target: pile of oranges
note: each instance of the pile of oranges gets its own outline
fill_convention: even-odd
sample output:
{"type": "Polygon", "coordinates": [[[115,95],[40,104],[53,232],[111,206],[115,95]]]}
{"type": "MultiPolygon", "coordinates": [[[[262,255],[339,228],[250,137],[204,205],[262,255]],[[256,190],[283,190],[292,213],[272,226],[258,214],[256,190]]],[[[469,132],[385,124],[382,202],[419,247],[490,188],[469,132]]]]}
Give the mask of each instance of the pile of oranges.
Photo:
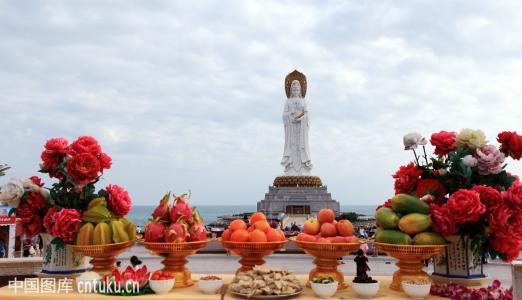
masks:
{"type": "Polygon", "coordinates": [[[249,221],[249,227],[242,219],[237,219],[232,221],[229,226],[222,235],[222,241],[243,242],[250,242],[257,243],[274,242],[285,241],[286,239],[283,230],[271,228],[270,224],[268,223],[264,214],[260,212],[256,212],[251,217],[249,221]]]}

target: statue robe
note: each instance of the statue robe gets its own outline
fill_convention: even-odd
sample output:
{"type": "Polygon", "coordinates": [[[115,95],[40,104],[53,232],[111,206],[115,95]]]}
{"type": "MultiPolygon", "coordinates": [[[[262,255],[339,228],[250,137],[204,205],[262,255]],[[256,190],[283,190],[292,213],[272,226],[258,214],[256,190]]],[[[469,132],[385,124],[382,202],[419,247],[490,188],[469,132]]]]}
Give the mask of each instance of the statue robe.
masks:
{"type": "Polygon", "coordinates": [[[308,139],[309,123],[308,113],[306,103],[304,98],[296,97],[290,97],[285,103],[283,114],[283,118],[285,134],[285,144],[283,157],[281,163],[285,168],[285,175],[290,176],[309,175],[312,168],[308,139]],[[295,118],[304,112],[304,115],[299,120],[295,120],[295,118]]]}

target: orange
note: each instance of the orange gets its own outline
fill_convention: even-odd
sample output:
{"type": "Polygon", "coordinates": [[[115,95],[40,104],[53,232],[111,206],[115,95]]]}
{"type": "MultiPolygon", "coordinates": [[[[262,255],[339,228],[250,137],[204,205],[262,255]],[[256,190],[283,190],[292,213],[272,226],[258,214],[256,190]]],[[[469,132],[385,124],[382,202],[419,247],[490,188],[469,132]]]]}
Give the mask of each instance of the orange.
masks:
{"type": "Polygon", "coordinates": [[[230,223],[229,227],[232,231],[241,230],[241,229],[246,230],[247,227],[245,222],[243,220],[237,219],[235,220],[234,220],[230,223]]]}
{"type": "Polygon", "coordinates": [[[276,231],[280,236],[280,240],[282,241],[286,240],[286,237],[284,231],[280,229],[277,229],[276,231]]]}
{"type": "Polygon", "coordinates": [[[258,229],[266,233],[271,229],[271,228],[270,224],[266,221],[259,221],[255,223],[254,224],[255,229],[258,229]]]}
{"type": "Polygon", "coordinates": [[[235,242],[247,242],[249,239],[249,234],[246,230],[242,229],[240,229],[233,232],[230,238],[230,241],[235,242]]]}
{"type": "Polygon", "coordinates": [[[249,233],[249,237],[248,238],[250,242],[263,243],[267,242],[267,235],[262,231],[258,229],[256,229],[249,233]]]}
{"type": "Polygon", "coordinates": [[[230,238],[232,231],[230,229],[226,229],[223,233],[221,237],[223,241],[229,241],[230,239],[230,238]]]}
{"type": "Polygon", "coordinates": [[[254,226],[249,226],[251,227],[248,227],[247,231],[250,232],[251,232],[256,229],[255,228],[254,226]]]}
{"type": "Polygon", "coordinates": [[[253,213],[249,221],[249,224],[252,225],[259,221],[266,221],[266,216],[261,212],[256,212],[254,213],[253,213]]]}
{"type": "Polygon", "coordinates": [[[283,238],[282,238],[280,233],[277,231],[279,230],[271,229],[266,234],[268,242],[275,242],[282,241],[285,239],[283,238]]]}

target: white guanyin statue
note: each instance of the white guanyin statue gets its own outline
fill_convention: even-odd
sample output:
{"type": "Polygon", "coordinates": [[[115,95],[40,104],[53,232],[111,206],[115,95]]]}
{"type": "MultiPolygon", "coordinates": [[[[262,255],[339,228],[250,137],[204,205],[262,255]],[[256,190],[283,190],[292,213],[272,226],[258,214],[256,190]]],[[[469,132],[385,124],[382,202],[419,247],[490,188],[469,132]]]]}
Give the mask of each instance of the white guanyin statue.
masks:
{"type": "Polygon", "coordinates": [[[285,135],[285,141],[284,152],[281,164],[284,168],[284,172],[285,176],[309,176],[312,168],[310,156],[310,152],[308,140],[309,124],[309,119],[307,107],[304,97],[306,93],[306,77],[301,73],[295,71],[287,75],[285,82],[286,93],[288,98],[285,102],[283,114],[283,118],[285,135]]]}

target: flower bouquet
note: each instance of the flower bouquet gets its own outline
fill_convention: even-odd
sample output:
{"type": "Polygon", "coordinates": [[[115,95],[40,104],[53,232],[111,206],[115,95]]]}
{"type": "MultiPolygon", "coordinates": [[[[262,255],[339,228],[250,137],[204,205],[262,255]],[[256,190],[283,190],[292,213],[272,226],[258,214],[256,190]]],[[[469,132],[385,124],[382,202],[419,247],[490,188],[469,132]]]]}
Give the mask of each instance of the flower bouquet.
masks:
{"type": "MultiPolygon", "coordinates": [[[[486,255],[493,258],[499,257],[508,262],[518,257],[522,244],[522,185],[517,177],[506,171],[505,161],[508,156],[518,161],[522,156],[522,137],[515,132],[502,132],[497,135],[498,147],[487,141],[484,133],[480,130],[464,129],[459,133],[443,131],[432,134],[430,142],[434,147],[434,155],[428,156],[426,149],[427,140],[418,133],[411,133],[404,137],[405,150],[411,150],[414,155],[414,161],[402,167],[393,175],[395,194],[409,194],[422,199],[429,207],[432,231],[445,237],[452,244],[436,260],[434,274],[453,277],[470,278],[484,277],[481,266],[482,260],[486,255]],[[468,256],[473,259],[467,261],[468,256]]],[[[384,206],[391,207],[391,201],[387,201],[384,206]]]]}

